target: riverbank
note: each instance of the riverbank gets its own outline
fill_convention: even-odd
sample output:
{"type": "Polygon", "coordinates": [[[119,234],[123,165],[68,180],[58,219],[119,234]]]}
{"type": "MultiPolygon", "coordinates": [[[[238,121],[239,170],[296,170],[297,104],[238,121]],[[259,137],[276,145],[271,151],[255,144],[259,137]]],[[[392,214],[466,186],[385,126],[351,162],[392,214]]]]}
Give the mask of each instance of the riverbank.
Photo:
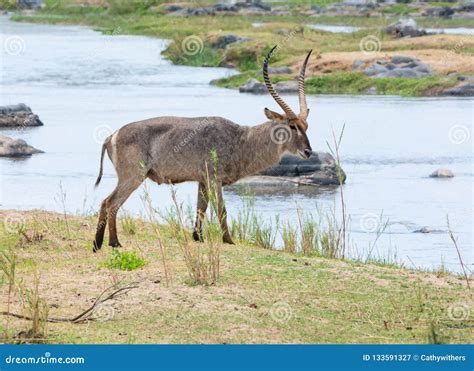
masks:
{"type": "MultiPolygon", "coordinates": [[[[11,292],[9,310],[24,315],[31,315],[31,305],[18,299],[23,295],[36,293],[41,322],[47,318],[71,318],[86,309],[101,292],[108,287],[132,284],[132,288],[125,294],[108,301],[95,310],[91,320],[83,323],[47,323],[42,338],[35,341],[58,343],[428,343],[465,343],[472,340],[471,319],[472,298],[462,278],[443,272],[430,273],[389,266],[367,264],[268,250],[251,246],[219,246],[220,276],[210,287],[190,280],[185,258],[171,226],[162,225],[158,228],[166,255],[164,266],[154,225],[139,219],[122,218],[118,228],[123,248],[115,255],[108,246],[95,255],[91,251],[91,240],[95,230],[96,218],[92,216],[81,217],[40,211],[0,211],[0,238],[2,269],[1,303],[4,311],[8,300],[8,262],[14,261],[15,283],[11,292]]],[[[31,321],[2,316],[1,326],[10,336],[9,341],[19,341],[13,336],[23,333],[23,341],[31,326],[31,321]]],[[[207,255],[208,244],[189,243],[188,249],[201,249],[207,255]]]]}
{"type": "MultiPolygon", "coordinates": [[[[263,59],[271,46],[277,44],[281,46],[271,63],[275,67],[288,67],[289,73],[274,76],[275,81],[293,79],[308,49],[315,49],[314,56],[308,67],[308,94],[396,94],[408,96],[434,96],[446,94],[446,90],[467,84],[474,76],[473,58],[474,42],[471,37],[463,35],[429,35],[412,38],[397,38],[382,32],[381,27],[398,20],[398,16],[384,18],[378,17],[365,18],[361,24],[361,17],[284,15],[221,15],[175,16],[168,14],[163,7],[136,8],[132,6],[118,9],[113,7],[93,6],[81,6],[75,5],[48,7],[38,12],[14,16],[14,20],[58,24],[81,24],[93,27],[107,34],[135,34],[172,39],[171,43],[164,53],[174,64],[197,66],[220,66],[237,68],[241,74],[228,79],[216,81],[216,85],[229,88],[237,88],[250,79],[261,80],[260,71],[263,59]],[[400,77],[374,78],[354,69],[354,64],[361,61],[367,65],[392,55],[402,55],[414,57],[430,68],[430,74],[419,78],[400,77]],[[335,33],[312,29],[307,25],[316,22],[356,25],[368,27],[352,33],[335,33]]],[[[472,20],[434,18],[419,18],[424,26],[472,26],[472,20]]]]}

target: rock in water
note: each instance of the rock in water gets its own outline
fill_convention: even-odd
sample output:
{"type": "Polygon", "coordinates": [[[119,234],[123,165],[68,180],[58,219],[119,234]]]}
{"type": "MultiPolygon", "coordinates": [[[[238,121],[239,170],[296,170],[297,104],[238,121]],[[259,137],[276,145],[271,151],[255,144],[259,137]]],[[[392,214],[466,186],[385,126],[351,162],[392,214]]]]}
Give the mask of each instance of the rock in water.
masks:
{"type": "MultiPolygon", "coordinates": [[[[250,79],[243,85],[238,88],[241,93],[266,94],[268,90],[264,84],[255,79],[250,79]]],[[[287,81],[280,81],[274,85],[275,90],[279,93],[286,94],[293,94],[298,92],[298,85],[297,81],[291,80],[287,81]]]]}
{"type": "Polygon", "coordinates": [[[404,37],[408,36],[413,37],[423,36],[429,34],[425,30],[417,28],[417,25],[414,19],[411,18],[407,19],[402,19],[395,23],[391,24],[384,29],[385,33],[389,34],[393,34],[399,37],[404,37]]]}
{"type": "Polygon", "coordinates": [[[430,177],[437,178],[450,178],[454,177],[454,176],[453,172],[449,169],[448,169],[443,168],[435,170],[432,174],[431,172],[430,177]]]}
{"type": "Polygon", "coordinates": [[[239,87],[239,91],[242,92],[246,93],[263,94],[267,92],[267,90],[264,84],[259,82],[257,79],[249,79],[245,84],[239,87]]]}
{"type": "Polygon", "coordinates": [[[24,9],[38,9],[42,8],[43,4],[43,1],[41,0],[18,0],[17,2],[19,6],[20,7],[24,9]]]}
{"type": "Polygon", "coordinates": [[[42,126],[43,124],[37,115],[32,112],[31,108],[23,104],[13,105],[0,107],[0,127],[7,127],[11,128],[15,127],[20,128],[25,127],[29,127],[42,126]]]}
{"type": "Polygon", "coordinates": [[[441,94],[441,95],[450,96],[474,96],[474,83],[468,83],[466,84],[460,85],[455,87],[444,90],[441,94]]]}
{"type": "Polygon", "coordinates": [[[339,173],[343,184],[346,180],[346,176],[342,169],[337,165],[335,160],[329,153],[321,152],[313,152],[311,156],[308,160],[301,159],[296,156],[288,154],[283,156],[279,163],[275,166],[265,170],[253,176],[244,179],[239,183],[254,184],[272,184],[277,185],[282,183],[302,185],[340,185],[339,173]]]}
{"type": "Polygon", "coordinates": [[[37,149],[27,144],[24,140],[20,139],[15,139],[0,135],[0,157],[19,157],[30,156],[36,153],[43,153],[43,151],[37,149]]]}

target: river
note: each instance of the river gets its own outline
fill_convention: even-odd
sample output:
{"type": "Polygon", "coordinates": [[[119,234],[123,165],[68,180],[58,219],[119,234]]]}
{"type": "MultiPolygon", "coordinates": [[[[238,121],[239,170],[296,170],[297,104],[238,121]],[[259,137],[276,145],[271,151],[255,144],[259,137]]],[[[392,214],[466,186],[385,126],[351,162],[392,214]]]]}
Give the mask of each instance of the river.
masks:
{"type": "MultiPolygon", "coordinates": [[[[252,125],[264,122],[263,107],[276,109],[276,105],[268,95],[256,96],[210,86],[208,81],[235,73],[228,69],[173,66],[160,55],[168,41],[136,36],[107,36],[83,27],[37,25],[11,22],[5,17],[0,17],[2,55],[0,105],[26,103],[39,115],[46,126],[21,130],[1,130],[0,134],[22,138],[46,153],[19,160],[0,158],[0,207],[4,209],[33,209],[62,210],[61,187],[66,195],[65,205],[69,212],[84,213],[97,210],[101,200],[113,190],[116,177],[107,158],[103,182],[96,191],[92,187],[98,172],[101,142],[110,132],[129,122],[162,115],[193,116],[223,116],[241,124],[252,125]]],[[[473,166],[472,138],[473,100],[457,98],[403,98],[395,96],[310,96],[308,102],[311,111],[308,135],[315,150],[327,150],[326,141],[331,141],[333,129],[337,134],[346,124],[341,146],[341,160],[348,177],[343,189],[350,221],[350,240],[358,252],[374,248],[374,255],[385,256],[396,252],[398,259],[408,267],[436,268],[442,263],[451,271],[460,271],[457,254],[447,234],[446,218],[448,214],[465,262],[471,270],[473,265],[473,166]],[[434,169],[448,167],[457,175],[451,179],[433,179],[428,176],[434,169]],[[374,247],[377,223],[380,215],[387,228],[374,247]],[[441,232],[422,234],[413,232],[425,226],[441,232]]],[[[295,204],[316,215],[334,208],[339,216],[340,188],[305,188],[291,192],[259,193],[255,200],[255,211],[266,221],[280,213],[281,218],[295,222],[295,204]]],[[[171,206],[169,187],[150,184],[155,205],[163,209],[171,206]]],[[[179,200],[194,206],[198,189],[193,182],[177,186],[179,200]]],[[[225,196],[229,213],[235,216],[243,203],[236,192],[227,190],[225,196]]],[[[138,190],[124,206],[129,213],[140,214],[144,210],[138,190]]],[[[288,95],[287,101],[297,108],[297,97],[288,95]]]]}

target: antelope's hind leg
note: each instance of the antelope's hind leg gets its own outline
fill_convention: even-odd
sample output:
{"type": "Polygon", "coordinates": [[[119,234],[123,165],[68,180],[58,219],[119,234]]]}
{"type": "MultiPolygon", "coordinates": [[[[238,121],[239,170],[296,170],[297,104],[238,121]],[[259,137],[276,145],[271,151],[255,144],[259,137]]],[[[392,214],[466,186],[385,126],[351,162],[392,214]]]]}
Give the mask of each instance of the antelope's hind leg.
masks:
{"type": "Polygon", "coordinates": [[[97,252],[101,247],[103,242],[104,234],[107,222],[107,215],[106,208],[107,198],[102,202],[100,210],[98,221],[95,238],[93,242],[93,252],[97,252]]]}
{"type": "Polygon", "coordinates": [[[121,245],[119,241],[117,236],[116,221],[118,211],[123,204],[136,189],[140,186],[143,181],[143,177],[135,177],[124,180],[120,179],[115,189],[112,193],[107,199],[106,207],[107,213],[107,218],[109,226],[109,246],[116,247],[120,247],[121,245]]]}

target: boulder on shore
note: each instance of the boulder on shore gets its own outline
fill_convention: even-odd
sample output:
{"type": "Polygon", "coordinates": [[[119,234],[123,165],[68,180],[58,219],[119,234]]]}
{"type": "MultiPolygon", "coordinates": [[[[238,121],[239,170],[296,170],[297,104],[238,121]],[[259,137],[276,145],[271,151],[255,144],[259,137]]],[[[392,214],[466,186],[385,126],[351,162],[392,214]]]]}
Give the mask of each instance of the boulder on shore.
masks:
{"type": "Polygon", "coordinates": [[[395,55],[389,60],[378,60],[361,72],[365,73],[364,74],[373,78],[381,78],[386,77],[395,78],[399,77],[412,78],[417,78],[434,75],[431,68],[426,64],[413,57],[400,55],[395,55]]]}
{"type": "Polygon", "coordinates": [[[0,127],[16,128],[29,127],[42,126],[43,124],[37,115],[32,112],[31,108],[21,103],[21,104],[6,106],[0,106],[0,127]]]}
{"type": "Polygon", "coordinates": [[[228,34],[226,35],[222,35],[217,38],[211,45],[213,48],[221,49],[225,49],[228,45],[236,43],[240,43],[246,41],[250,40],[249,39],[240,37],[234,34],[228,34]]]}
{"type": "Polygon", "coordinates": [[[398,37],[416,37],[428,35],[427,31],[423,29],[419,29],[414,19],[411,18],[407,19],[402,19],[395,23],[389,25],[389,26],[385,27],[384,32],[388,34],[392,34],[398,37]]]}
{"type": "Polygon", "coordinates": [[[37,149],[27,144],[24,140],[20,139],[15,139],[0,135],[0,157],[21,157],[30,156],[37,153],[43,153],[43,151],[37,149]]]}
{"type": "Polygon", "coordinates": [[[450,178],[454,177],[454,176],[453,172],[449,169],[443,168],[441,168],[436,170],[430,174],[430,177],[435,178],[450,178]]]}
{"type": "MultiPolygon", "coordinates": [[[[267,93],[267,89],[264,83],[262,83],[255,79],[250,79],[243,85],[239,87],[239,92],[244,93],[263,94],[267,93]]],[[[274,85],[275,90],[279,93],[286,94],[293,94],[298,92],[298,86],[297,81],[290,80],[288,81],[282,81],[275,84],[274,85]]]]}
{"type": "Polygon", "coordinates": [[[43,0],[17,0],[17,3],[20,8],[25,9],[39,9],[43,7],[43,0]]]}
{"type": "Polygon", "coordinates": [[[313,152],[311,156],[308,160],[304,160],[294,155],[288,154],[284,155],[278,164],[255,175],[243,179],[238,183],[251,184],[273,184],[277,185],[282,183],[286,183],[295,185],[340,185],[339,174],[343,184],[346,180],[346,176],[342,169],[337,164],[335,160],[331,154],[323,152],[313,152]]]}
{"type": "Polygon", "coordinates": [[[442,92],[441,95],[448,96],[474,96],[474,83],[470,82],[468,82],[468,83],[447,89],[442,92]]]}

